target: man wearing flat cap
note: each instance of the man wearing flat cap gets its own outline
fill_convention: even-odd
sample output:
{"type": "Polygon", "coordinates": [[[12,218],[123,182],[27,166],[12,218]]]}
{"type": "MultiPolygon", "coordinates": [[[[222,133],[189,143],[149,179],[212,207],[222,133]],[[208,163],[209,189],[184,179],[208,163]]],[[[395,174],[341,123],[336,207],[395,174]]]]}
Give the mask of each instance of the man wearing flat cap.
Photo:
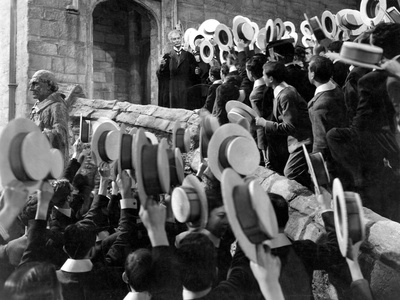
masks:
{"type": "Polygon", "coordinates": [[[68,134],[68,110],[62,94],[57,93],[58,85],[54,75],[52,72],[45,70],[38,70],[32,77],[29,84],[30,90],[32,92],[33,98],[37,100],[32,109],[29,117],[41,130],[48,138],[52,147],[58,149],[63,153],[64,159],[64,166],[66,166],[69,159],[68,134]]]}

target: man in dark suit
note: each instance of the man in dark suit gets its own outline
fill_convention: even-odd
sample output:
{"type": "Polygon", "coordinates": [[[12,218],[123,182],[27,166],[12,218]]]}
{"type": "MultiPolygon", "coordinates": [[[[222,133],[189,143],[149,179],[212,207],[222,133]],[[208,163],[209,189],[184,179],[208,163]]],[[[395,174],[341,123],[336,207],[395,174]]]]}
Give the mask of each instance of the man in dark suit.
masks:
{"type": "Polygon", "coordinates": [[[336,173],[326,139],[326,133],[334,127],[339,127],[338,128],[347,126],[347,122],[346,109],[343,92],[338,86],[331,81],[334,69],[332,61],[328,58],[321,56],[314,56],[311,60],[308,69],[308,74],[310,82],[316,86],[316,90],[315,95],[308,104],[308,109],[313,131],[313,152],[321,152],[327,162],[329,172],[336,177],[336,173]]]}
{"type": "MultiPolygon", "coordinates": [[[[344,172],[348,172],[351,176],[351,182],[346,182],[346,188],[358,191],[362,196],[364,205],[384,216],[396,220],[400,220],[398,194],[398,171],[400,167],[400,150],[395,138],[396,129],[395,110],[387,91],[388,72],[375,70],[365,75],[358,81],[358,96],[359,100],[355,117],[350,128],[332,128],[327,135],[328,144],[334,159],[342,164],[344,172]]],[[[374,28],[371,39],[373,44],[383,48],[383,56],[388,60],[400,54],[400,24],[390,23],[381,23],[374,28]]]]}
{"type": "Polygon", "coordinates": [[[197,63],[193,55],[182,48],[182,36],[180,30],[172,30],[168,35],[170,41],[173,45],[173,48],[170,53],[170,59],[169,63],[170,73],[170,108],[185,108],[187,104],[187,89],[195,82],[200,80],[196,72],[197,63]]]}

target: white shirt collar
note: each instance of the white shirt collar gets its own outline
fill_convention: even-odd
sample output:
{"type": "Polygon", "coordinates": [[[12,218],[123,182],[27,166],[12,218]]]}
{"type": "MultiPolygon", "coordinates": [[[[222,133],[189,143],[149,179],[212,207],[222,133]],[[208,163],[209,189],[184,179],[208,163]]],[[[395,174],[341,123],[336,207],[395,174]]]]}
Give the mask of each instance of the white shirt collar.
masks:
{"type": "Polygon", "coordinates": [[[336,86],[333,82],[329,81],[328,82],[321,85],[316,88],[314,96],[315,95],[319,93],[335,89],[336,87],[336,86]]]}
{"type": "Polygon", "coordinates": [[[265,82],[263,78],[262,77],[258,79],[254,82],[254,84],[253,89],[259,86],[265,86],[265,82]]]}
{"type": "Polygon", "coordinates": [[[291,242],[284,233],[279,233],[276,238],[273,239],[268,241],[266,241],[263,243],[267,245],[272,249],[277,248],[293,244],[291,242]]]}
{"type": "Polygon", "coordinates": [[[71,208],[60,208],[56,206],[53,207],[61,213],[70,218],[71,218],[71,213],[72,215],[71,208]]]}
{"type": "Polygon", "coordinates": [[[149,300],[151,299],[151,295],[147,292],[129,292],[125,297],[123,300],[149,300]]]}
{"type": "Polygon", "coordinates": [[[212,84],[222,84],[222,80],[220,78],[219,80],[215,80],[212,84]]]}
{"type": "Polygon", "coordinates": [[[208,288],[202,291],[197,292],[193,292],[188,290],[184,287],[183,288],[183,293],[182,291],[183,300],[189,300],[201,298],[208,294],[211,290],[211,287],[208,288]]]}
{"type": "Polygon", "coordinates": [[[285,81],[283,81],[277,86],[276,86],[273,92],[274,92],[274,98],[278,98],[277,97],[282,90],[289,86],[285,81]]]}
{"type": "Polygon", "coordinates": [[[92,270],[93,266],[92,262],[88,259],[81,259],[77,260],[68,258],[61,268],[61,270],[66,272],[73,273],[79,273],[88,272],[92,270]]]}
{"type": "Polygon", "coordinates": [[[229,72],[233,72],[237,70],[236,66],[232,65],[231,67],[230,65],[229,72]]]}

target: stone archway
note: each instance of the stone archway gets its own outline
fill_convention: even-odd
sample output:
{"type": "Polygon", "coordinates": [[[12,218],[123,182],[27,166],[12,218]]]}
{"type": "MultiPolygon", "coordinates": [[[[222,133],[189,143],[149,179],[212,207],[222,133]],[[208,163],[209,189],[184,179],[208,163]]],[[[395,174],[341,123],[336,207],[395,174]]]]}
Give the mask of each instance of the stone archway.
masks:
{"type": "Polygon", "coordinates": [[[158,23],[152,12],[142,5],[132,0],[107,0],[98,2],[92,11],[90,33],[92,49],[90,60],[92,66],[89,87],[91,91],[91,97],[109,100],[114,99],[139,104],[155,104],[157,97],[157,90],[156,70],[158,63],[160,45],[158,23]]]}

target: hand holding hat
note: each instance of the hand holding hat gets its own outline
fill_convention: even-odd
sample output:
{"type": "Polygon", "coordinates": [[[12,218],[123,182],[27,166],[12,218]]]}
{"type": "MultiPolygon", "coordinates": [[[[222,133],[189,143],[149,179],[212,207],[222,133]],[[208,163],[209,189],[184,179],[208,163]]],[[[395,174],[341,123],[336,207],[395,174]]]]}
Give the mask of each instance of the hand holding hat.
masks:
{"type": "Polygon", "coordinates": [[[20,211],[21,211],[25,204],[28,198],[28,190],[23,183],[17,180],[13,180],[5,187],[4,194],[4,209],[7,211],[11,211],[16,212],[17,215],[20,211]]]}
{"type": "Polygon", "coordinates": [[[141,206],[140,210],[139,215],[142,221],[148,232],[151,243],[153,247],[158,246],[168,246],[169,244],[166,233],[165,229],[166,213],[166,207],[157,203],[150,195],[146,201],[145,207],[141,206]]]}
{"type": "Polygon", "coordinates": [[[54,189],[48,181],[43,181],[38,192],[38,202],[36,214],[35,219],[46,220],[47,218],[47,213],[49,204],[54,194],[54,189]]]}

